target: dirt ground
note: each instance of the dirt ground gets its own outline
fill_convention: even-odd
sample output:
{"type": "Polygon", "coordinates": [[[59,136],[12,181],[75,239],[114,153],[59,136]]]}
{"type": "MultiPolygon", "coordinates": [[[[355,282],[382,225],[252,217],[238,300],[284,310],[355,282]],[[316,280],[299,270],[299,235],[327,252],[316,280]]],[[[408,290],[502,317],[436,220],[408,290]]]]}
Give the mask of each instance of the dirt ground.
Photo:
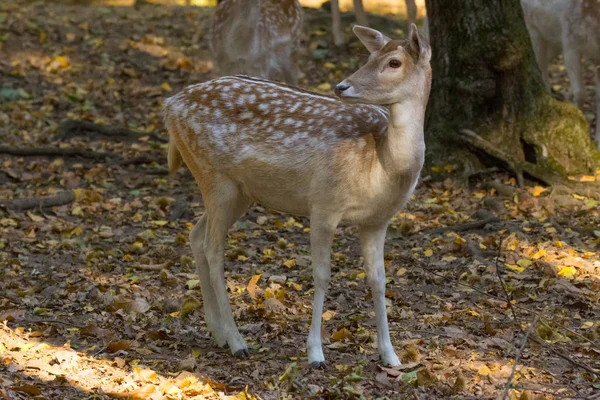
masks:
{"type": "MultiPolygon", "coordinates": [[[[510,175],[492,170],[468,178],[433,182],[426,170],[409,207],[391,222],[386,245],[387,301],[393,343],[404,365],[387,369],[378,364],[374,315],[354,226],[340,226],[336,232],[331,283],[324,312],[326,370],[310,370],[306,361],[305,343],[310,321],[312,286],[308,240],[309,221],[256,206],[231,229],[227,250],[226,280],[236,320],[251,349],[250,359],[238,360],[213,345],[204,324],[201,295],[188,242],[188,233],[203,211],[202,200],[190,174],[183,169],[173,178],[167,177],[165,135],[160,113],[164,99],[188,85],[214,77],[207,39],[211,10],[193,7],[82,7],[21,1],[0,3],[0,203],[0,327],[0,399],[129,399],[315,398],[500,399],[509,381],[511,399],[600,398],[600,230],[599,193],[535,186],[518,189],[510,175]],[[141,133],[138,137],[109,137],[89,132],[68,136],[59,125],[66,118],[122,127],[141,133]],[[19,211],[3,207],[17,199],[59,195],[67,199],[63,205],[19,211]],[[8,154],[6,147],[56,149],[63,154],[33,156],[8,154]]],[[[344,50],[335,50],[330,39],[328,14],[319,10],[308,10],[301,61],[302,86],[326,93],[366,59],[366,53],[354,38],[344,50]]],[[[560,62],[553,66],[552,77],[557,98],[569,96],[566,75],[560,62]]],[[[405,22],[372,17],[373,23],[395,37],[406,31],[405,22]]],[[[587,82],[593,99],[591,68],[587,82]]],[[[593,120],[589,103],[585,115],[593,120]]],[[[455,166],[438,167],[451,172],[455,166]]]]}

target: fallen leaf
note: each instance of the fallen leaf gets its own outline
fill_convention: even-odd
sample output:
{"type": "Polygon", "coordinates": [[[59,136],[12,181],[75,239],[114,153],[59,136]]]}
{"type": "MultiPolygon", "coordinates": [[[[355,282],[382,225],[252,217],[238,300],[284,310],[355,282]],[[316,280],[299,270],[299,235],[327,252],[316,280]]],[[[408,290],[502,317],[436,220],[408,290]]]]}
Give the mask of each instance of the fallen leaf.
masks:
{"type": "Polygon", "coordinates": [[[257,283],[262,275],[263,274],[259,274],[253,276],[248,284],[246,289],[251,297],[252,299],[256,299],[256,291],[258,288],[257,283]]]}

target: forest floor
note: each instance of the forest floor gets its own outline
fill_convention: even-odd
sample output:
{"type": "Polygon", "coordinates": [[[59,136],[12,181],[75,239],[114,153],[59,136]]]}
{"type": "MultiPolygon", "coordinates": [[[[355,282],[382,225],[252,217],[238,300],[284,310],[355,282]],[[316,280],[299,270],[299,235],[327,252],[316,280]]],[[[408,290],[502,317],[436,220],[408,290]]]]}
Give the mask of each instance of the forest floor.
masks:
{"type": "MultiPolygon", "coordinates": [[[[231,229],[227,247],[226,281],[236,319],[251,349],[250,359],[238,360],[212,344],[204,323],[201,296],[187,235],[204,210],[194,179],[183,168],[174,178],[167,177],[164,135],[160,114],[164,99],[189,84],[213,78],[207,38],[211,9],[149,6],[140,8],[79,7],[21,1],[0,3],[0,164],[0,332],[0,399],[72,399],[351,398],[500,398],[509,381],[511,399],[600,398],[600,231],[599,194],[535,186],[519,189],[509,175],[493,171],[471,177],[465,186],[457,177],[434,183],[423,170],[423,178],[406,210],[392,220],[386,243],[387,297],[392,341],[404,365],[396,369],[378,365],[373,311],[354,226],[340,226],[336,235],[323,332],[328,369],[315,371],[307,367],[305,348],[312,302],[312,277],[309,262],[308,221],[256,206],[231,229]],[[141,131],[141,135],[108,137],[92,132],[72,136],[58,124],[67,118],[141,131]],[[15,210],[23,198],[49,197],[63,201],[61,205],[15,210]],[[8,155],[13,148],[39,149],[47,155],[8,155]]],[[[322,11],[308,11],[301,61],[303,87],[326,92],[365,60],[367,54],[353,37],[345,51],[332,48],[328,15],[322,11]]],[[[566,75],[560,63],[553,67],[552,76],[557,96],[566,96],[566,75]]],[[[399,36],[406,23],[372,17],[391,36],[399,36]]]]}

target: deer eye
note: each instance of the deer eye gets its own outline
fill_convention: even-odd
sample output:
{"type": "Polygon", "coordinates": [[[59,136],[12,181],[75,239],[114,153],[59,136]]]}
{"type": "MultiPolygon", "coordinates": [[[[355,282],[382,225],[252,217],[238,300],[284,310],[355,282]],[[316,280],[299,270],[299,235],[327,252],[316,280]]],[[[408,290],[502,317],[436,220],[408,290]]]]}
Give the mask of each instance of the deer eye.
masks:
{"type": "Polygon", "coordinates": [[[389,62],[389,66],[392,68],[398,68],[400,67],[402,63],[399,60],[395,59],[391,59],[389,62]]]}

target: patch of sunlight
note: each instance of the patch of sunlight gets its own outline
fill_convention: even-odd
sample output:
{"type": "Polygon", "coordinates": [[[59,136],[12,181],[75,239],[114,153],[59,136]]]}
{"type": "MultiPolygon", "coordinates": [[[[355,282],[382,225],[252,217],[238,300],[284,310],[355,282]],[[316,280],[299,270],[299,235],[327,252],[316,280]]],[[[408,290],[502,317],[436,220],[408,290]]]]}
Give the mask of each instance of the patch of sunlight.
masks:
{"type": "MultiPolygon", "coordinates": [[[[57,390],[72,392],[67,385],[83,393],[103,393],[116,398],[143,399],[182,398],[209,399],[256,399],[243,388],[234,388],[214,381],[197,373],[182,372],[175,377],[162,376],[139,360],[127,361],[115,354],[107,358],[96,358],[91,355],[103,351],[92,346],[84,351],[72,350],[68,342],[62,345],[47,343],[33,338],[42,336],[44,332],[38,331],[30,332],[21,327],[10,329],[4,320],[0,325],[0,358],[3,368],[0,372],[1,385],[7,392],[24,393],[37,396],[52,392],[56,395],[57,390]],[[237,393],[230,396],[226,393],[237,393]],[[8,376],[2,373],[8,371],[8,376]]],[[[138,349],[132,348],[129,352],[135,355],[138,349]]]]}

